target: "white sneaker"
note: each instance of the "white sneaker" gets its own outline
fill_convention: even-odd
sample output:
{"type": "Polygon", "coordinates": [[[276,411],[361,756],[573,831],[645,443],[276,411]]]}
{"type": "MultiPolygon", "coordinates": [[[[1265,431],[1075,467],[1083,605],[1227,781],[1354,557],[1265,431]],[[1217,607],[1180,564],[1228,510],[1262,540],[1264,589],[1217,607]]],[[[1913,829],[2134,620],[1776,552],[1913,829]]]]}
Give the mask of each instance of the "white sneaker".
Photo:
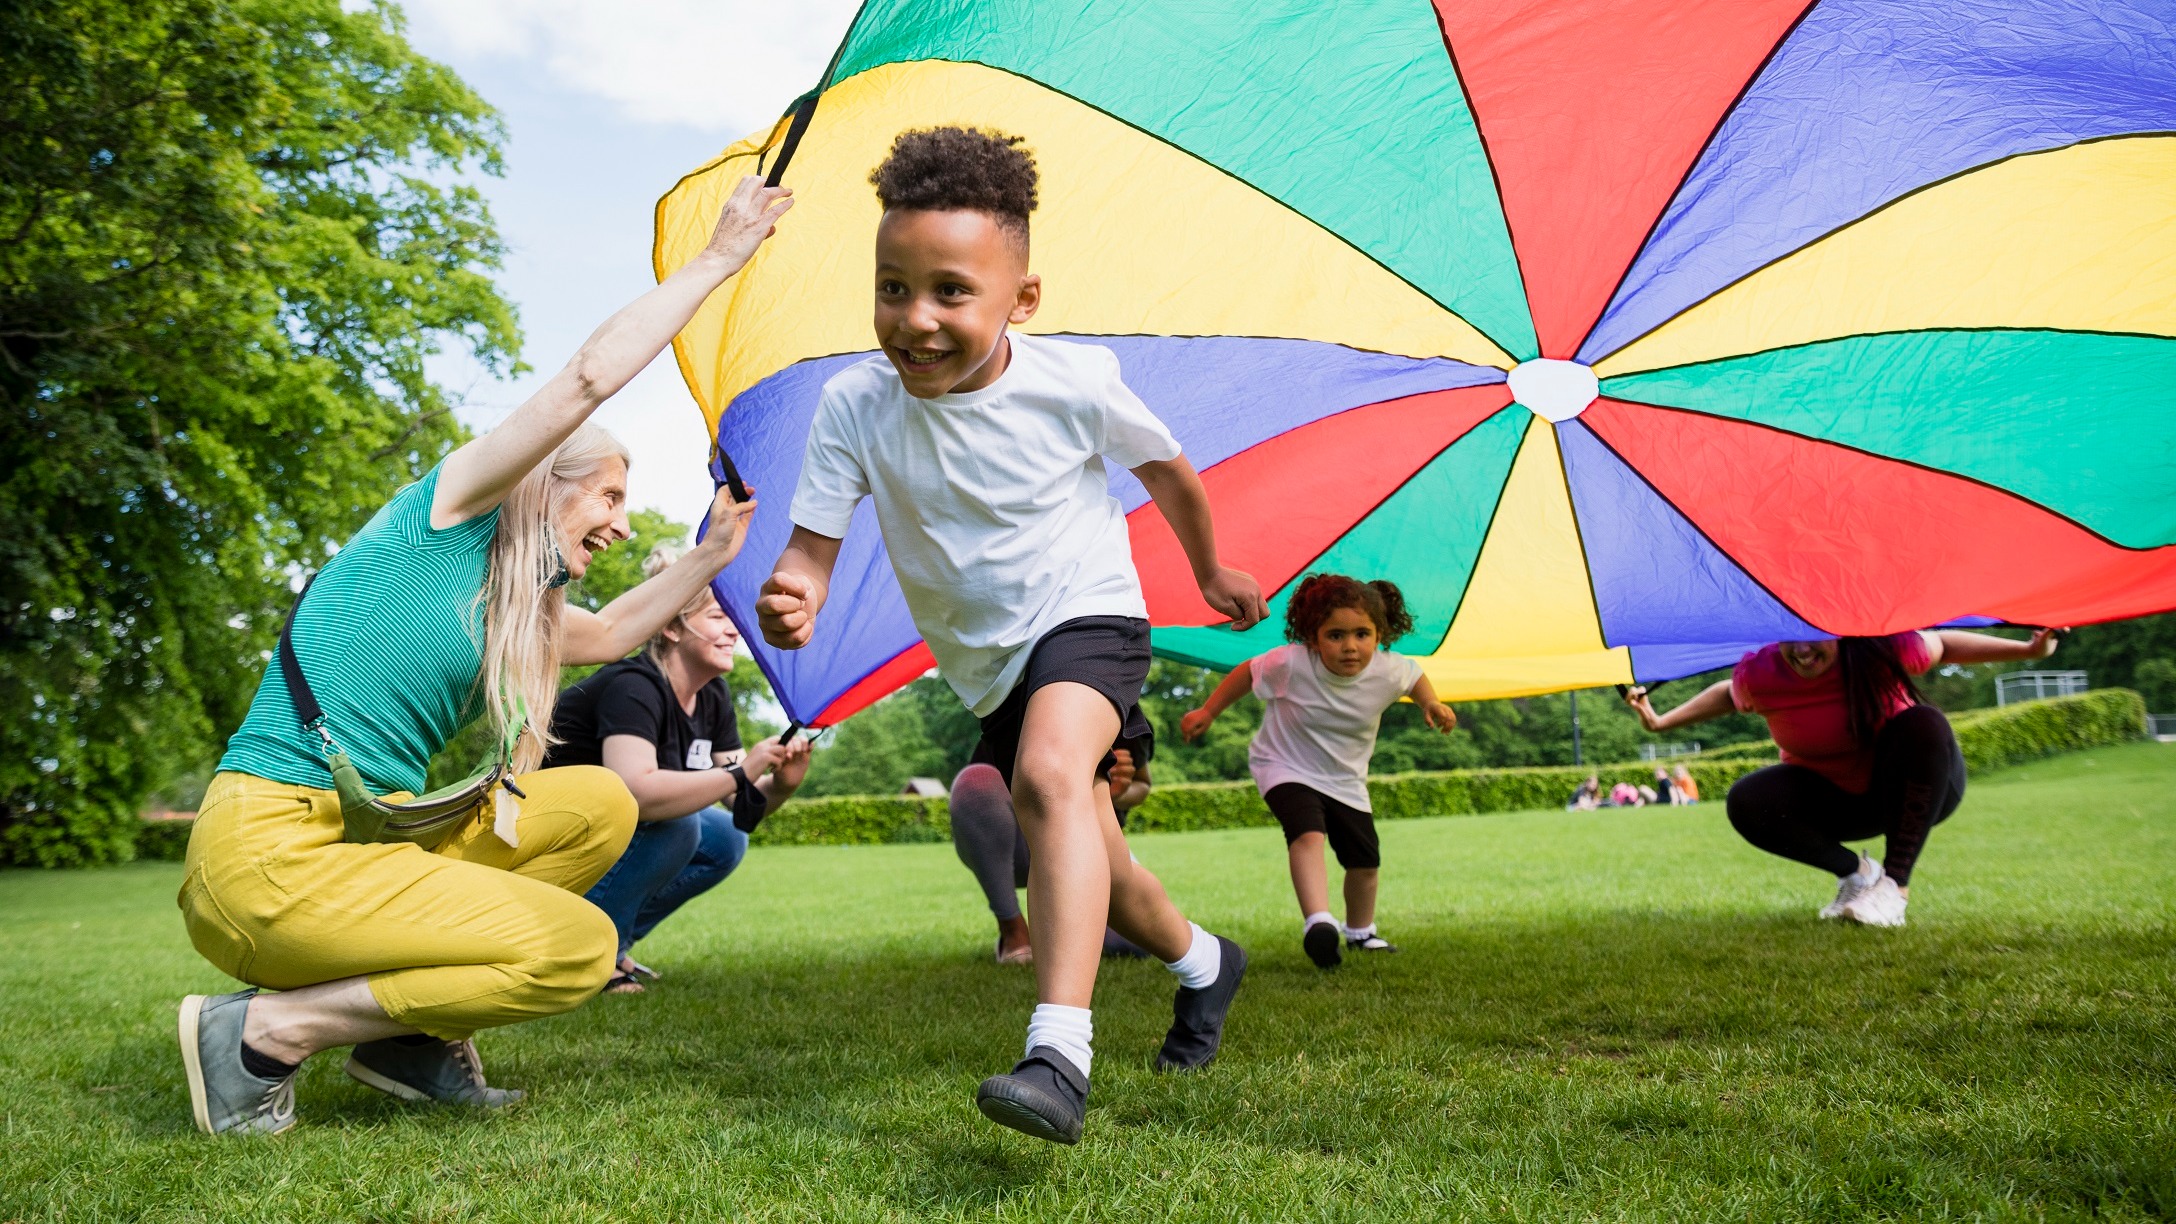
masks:
{"type": "Polygon", "coordinates": [[[1843,907],[1839,916],[1846,920],[1868,926],[1901,927],[1905,925],[1907,899],[1902,895],[1893,879],[1884,877],[1843,907]]]}
{"type": "Polygon", "coordinates": [[[1843,915],[1846,906],[1880,881],[1883,877],[1881,864],[1862,854],[1860,858],[1859,869],[1852,874],[1840,878],[1836,897],[1817,912],[1820,919],[1834,919],[1843,915]]]}

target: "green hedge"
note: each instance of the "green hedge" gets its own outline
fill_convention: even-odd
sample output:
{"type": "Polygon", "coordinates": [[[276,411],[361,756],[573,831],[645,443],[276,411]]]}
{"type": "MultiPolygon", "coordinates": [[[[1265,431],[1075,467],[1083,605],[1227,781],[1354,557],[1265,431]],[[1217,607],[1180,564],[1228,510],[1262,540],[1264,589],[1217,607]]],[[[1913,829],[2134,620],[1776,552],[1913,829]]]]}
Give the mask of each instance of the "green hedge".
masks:
{"type": "MultiPolygon", "coordinates": [[[[1952,718],[1970,771],[1978,773],[2043,756],[2140,738],[2144,732],[2144,702],[2135,691],[2107,688],[2076,696],[1961,713],[1952,718]]],[[[1370,778],[1369,787],[1376,815],[1382,820],[1560,808],[1587,773],[1598,774],[1605,788],[1621,781],[1651,784],[1655,763],[1637,762],[1597,767],[1537,767],[1414,773],[1370,778]]],[[[950,838],[945,800],[906,796],[845,796],[794,800],[769,817],[751,840],[760,845],[867,844],[941,842],[950,838]]],[[[1129,830],[1178,831],[1274,825],[1251,782],[1166,784],[1158,787],[1129,820],[1129,830]]],[[[1706,799],[1720,799],[1737,778],[1776,761],[1774,743],[1760,740],[1663,762],[1688,766],[1706,799]]],[[[137,842],[140,857],[180,859],[186,846],[188,821],[146,822],[137,842]]]]}
{"type": "Polygon", "coordinates": [[[2141,695],[2129,689],[2110,688],[2062,698],[2020,703],[2004,707],[1966,712],[1953,720],[1969,772],[1983,772],[2055,754],[2145,738],[2147,709],[2141,695]]]}
{"type": "Polygon", "coordinates": [[[178,862],[184,859],[193,821],[188,819],[141,820],[135,839],[135,858],[178,862]]]}
{"type": "Polygon", "coordinates": [[[875,844],[949,841],[950,833],[947,805],[943,798],[903,796],[841,796],[791,800],[766,818],[749,840],[758,845],[875,844]]]}

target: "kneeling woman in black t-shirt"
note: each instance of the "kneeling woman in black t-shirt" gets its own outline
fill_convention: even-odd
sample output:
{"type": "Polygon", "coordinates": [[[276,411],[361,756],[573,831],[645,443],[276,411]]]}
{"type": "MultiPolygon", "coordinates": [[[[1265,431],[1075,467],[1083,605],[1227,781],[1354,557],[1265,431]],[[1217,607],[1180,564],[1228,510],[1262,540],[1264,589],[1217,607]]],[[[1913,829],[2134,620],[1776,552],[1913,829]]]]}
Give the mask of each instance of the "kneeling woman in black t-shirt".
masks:
{"type": "MultiPolygon", "coordinates": [[[[621,858],[585,896],[614,922],[619,938],[619,967],[606,992],[640,993],[642,978],[658,975],[630,957],[631,946],[684,903],[720,883],[744,858],[750,833],[767,812],[787,800],[806,775],[809,747],[805,738],[782,749],[774,737],[743,750],[725,674],[731,669],[738,633],[706,587],[660,630],[642,653],[607,666],[562,693],[553,719],[557,743],[546,765],[602,764],[622,777],[639,805],[637,830],[621,858]]],[[[661,572],[673,558],[662,548],[648,559],[644,570],[661,572]]]]}

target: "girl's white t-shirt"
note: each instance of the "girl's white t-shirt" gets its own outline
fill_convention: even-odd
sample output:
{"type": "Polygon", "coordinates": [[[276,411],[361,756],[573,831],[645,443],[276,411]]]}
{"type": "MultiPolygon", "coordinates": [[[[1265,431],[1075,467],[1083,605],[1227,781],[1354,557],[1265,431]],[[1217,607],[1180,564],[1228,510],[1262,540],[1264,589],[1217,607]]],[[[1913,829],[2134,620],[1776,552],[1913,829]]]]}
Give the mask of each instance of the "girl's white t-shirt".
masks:
{"type": "Polygon", "coordinates": [[[1250,769],[1261,793],[1288,782],[1299,782],[1360,811],[1372,811],[1366,780],[1383,712],[1413,688],[1423,674],[1419,662],[1379,648],[1364,671],[1346,678],[1329,671],[1312,647],[1294,642],[1253,659],[1253,693],[1265,702],[1264,720],[1249,749],[1250,769]]]}
{"type": "Polygon", "coordinates": [[[791,514],[793,523],[828,537],[844,538],[858,502],[870,497],[907,609],[951,687],[978,717],[995,711],[1017,682],[1034,642],[1063,621],[1094,615],[1147,617],[1123,509],[1109,491],[1106,457],[1129,469],[1178,457],[1182,449],[1168,429],[1122,381],[1116,354],[1100,346],[1013,333],[1007,369],[988,388],[924,400],[908,395],[891,362],[881,354],[843,370],[826,383],[809,435],[791,514]]]}

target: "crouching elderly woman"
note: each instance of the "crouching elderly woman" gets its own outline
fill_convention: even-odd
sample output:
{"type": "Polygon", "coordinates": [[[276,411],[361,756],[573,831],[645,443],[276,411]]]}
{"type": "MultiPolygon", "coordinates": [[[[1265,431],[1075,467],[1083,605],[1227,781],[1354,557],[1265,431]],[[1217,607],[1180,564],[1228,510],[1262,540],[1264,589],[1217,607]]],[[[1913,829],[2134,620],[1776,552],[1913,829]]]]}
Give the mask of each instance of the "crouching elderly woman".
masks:
{"type": "Polygon", "coordinates": [[[605,323],[567,366],[493,431],[459,448],[389,502],[329,561],[300,599],[278,652],[200,807],[179,900],[193,944],[214,966],[257,989],[184,1000],[179,1035],[196,1124],[206,1132],[278,1132],[294,1124],[293,1075],[306,1057],[351,1044],[350,1075],[402,1099],[497,1108],[521,1095],[487,1085],[470,1036],[480,1030],[564,1012],[594,996],[612,973],[618,944],[611,920],[581,896],[620,856],[635,826],[636,804],[618,775],[598,767],[537,770],[547,748],[560,665],[610,662],[644,643],[737,553],[752,506],[720,493],[703,546],[594,614],[565,605],[562,585],[582,576],[598,551],[626,537],[626,451],[586,419],[665,347],[713,290],[745,264],[791,201],[748,178],[725,205],[706,251],[605,323]],[[440,836],[384,841],[368,835],[373,795],[395,802],[423,789],[427,763],[479,704],[497,731],[511,786],[493,785],[440,836]]]}

